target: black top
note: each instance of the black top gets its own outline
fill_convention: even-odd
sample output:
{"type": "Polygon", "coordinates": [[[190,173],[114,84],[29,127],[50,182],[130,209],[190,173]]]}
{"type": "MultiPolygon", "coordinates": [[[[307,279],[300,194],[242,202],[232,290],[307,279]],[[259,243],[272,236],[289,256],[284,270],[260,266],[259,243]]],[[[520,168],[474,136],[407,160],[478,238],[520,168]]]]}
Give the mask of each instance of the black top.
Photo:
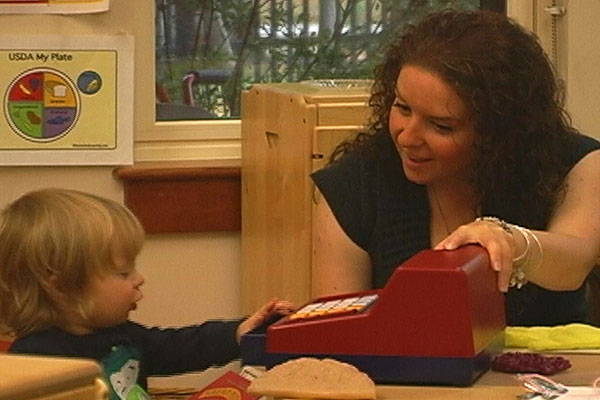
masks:
{"type": "Polygon", "coordinates": [[[102,329],[87,335],[74,335],[56,328],[41,331],[16,339],[9,349],[9,353],[18,353],[68,357],[88,358],[96,360],[101,364],[106,381],[111,389],[111,399],[132,398],[144,399],[148,376],[174,374],[201,370],[217,365],[223,365],[239,357],[239,348],[236,338],[236,332],[241,320],[232,321],[209,321],[202,324],[180,328],[149,328],[129,321],[115,327],[102,329]],[[134,394],[139,397],[127,397],[134,394]]]}
{"type": "MultiPolygon", "coordinates": [[[[374,138],[377,157],[359,152],[349,152],[332,164],[312,174],[312,178],[327,201],[340,226],[352,241],[369,254],[373,266],[372,285],[375,289],[383,287],[397,266],[421,250],[431,248],[430,237],[430,209],[425,186],[410,182],[404,174],[400,157],[389,134],[380,132],[374,138]]],[[[506,297],[507,321],[509,325],[552,325],[585,321],[587,316],[584,286],[574,291],[550,291],[529,283],[519,290],[511,288],[506,297]]],[[[579,134],[575,146],[570,150],[569,169],[588,153],[600,148],[599,141],[579,134]]],[[[508,221],[520,225],[521,221],[508,221]]]]}

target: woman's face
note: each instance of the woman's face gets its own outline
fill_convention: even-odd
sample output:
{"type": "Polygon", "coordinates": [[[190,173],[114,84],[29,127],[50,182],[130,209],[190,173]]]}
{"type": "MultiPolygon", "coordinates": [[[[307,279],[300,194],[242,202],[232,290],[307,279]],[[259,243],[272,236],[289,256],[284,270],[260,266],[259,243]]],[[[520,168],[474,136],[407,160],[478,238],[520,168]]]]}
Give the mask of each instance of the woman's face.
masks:
{"type": "Polygon", "coordinates": [[[396,97],[390,111],[389,122],[389,129],[401,158],[404,171],[410,181],[420,184],[454,184],[466,182],[474,150],[475,129],[463,102],[452,88],[438,76],[418,67],[407,65],[401,69],[396,82],[396,97]]]}

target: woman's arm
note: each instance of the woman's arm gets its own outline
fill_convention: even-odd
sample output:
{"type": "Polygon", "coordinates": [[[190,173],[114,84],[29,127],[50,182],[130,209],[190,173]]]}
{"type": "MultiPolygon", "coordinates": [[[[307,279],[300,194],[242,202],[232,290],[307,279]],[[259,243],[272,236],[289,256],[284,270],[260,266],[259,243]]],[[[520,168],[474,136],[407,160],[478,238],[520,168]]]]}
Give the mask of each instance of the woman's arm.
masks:
{"type": "Polygon", "coordinates": [[[540,267],[530,273],[530,280],[539,285],[553,290],[572,290],[578,288],[583,282],[597,261],[600,254],[600,151],[594,151],[578,162],[568,174],[566,182],[567,186],[565,199],[556,209],[548,227],[548,232],[536,232],[544,250],[544,259],[540,267]]]}
{"type": "MultiPolygon", "coordinates": [[[[600,151],[594,151],[583,158],[574,166],[567,176],[565,198],[555,209],[546,231],[531,231],[539,240],[543,256],[540,263],[534,261],[538,258],[532,256],[532,264],[522,266],[528,280],[550,290],[574,290],[580,287],[600,256],[600,151]]],[[[527,244],[522,234],[513,228],[512,236],[499,226],[490,221],[475,221],[458,228],[439,244],[435,249],[452,249],[468,243],[478,243],[487,249],[490,256],[492,267],[499,272],[498,283],[500,291],[507,291],[509,278],[513,270],[512,260],[518,255],[523,253],[527,244]]],[[[532,251],[539,252],[535,242],[531,240],[532,251]]]]}
{"type": "Polygon", "coordinates": [[[371,289],[371,263],[368,254],[351,240],[341,228],[324,197],[319,193],[313,217],[313,236],[312,293],[313,297],[359,291],[371,289]]]}

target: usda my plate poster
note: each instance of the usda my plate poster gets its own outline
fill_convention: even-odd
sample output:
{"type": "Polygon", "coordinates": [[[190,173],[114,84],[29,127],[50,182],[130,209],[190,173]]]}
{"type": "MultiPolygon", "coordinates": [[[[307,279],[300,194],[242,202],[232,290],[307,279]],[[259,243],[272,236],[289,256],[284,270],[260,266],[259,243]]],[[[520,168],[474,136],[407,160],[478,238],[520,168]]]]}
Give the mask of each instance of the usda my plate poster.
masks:
{"type": "Polygon", "coordinates": [[[133,160],[133,38],[127,35],[113,36],[79,36],[57,37],[41,36],[0,37],[0,95],[3,112],[0,118],[0,165],[114,165],[131,164],[133,160]]]}

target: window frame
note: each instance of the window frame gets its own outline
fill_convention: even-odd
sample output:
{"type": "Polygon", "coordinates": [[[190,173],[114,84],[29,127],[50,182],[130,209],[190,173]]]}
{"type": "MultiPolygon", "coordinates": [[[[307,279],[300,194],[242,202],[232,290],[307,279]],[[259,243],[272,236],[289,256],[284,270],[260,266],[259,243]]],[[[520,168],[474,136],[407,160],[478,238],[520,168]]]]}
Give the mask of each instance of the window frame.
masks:
{"type": "Polygon", "coordinates": [[[136,26],[136,51],[135,102],[134,106],[135,114],[135,151],[134,158],[135,162],[210,160],[229,159],[239,159],[241,155],[241,120],[179,121],[156,121],[155,108],[155,9],[154,0],[146,0],[148,7],[144,12],[143,21],[136,26]]]}

